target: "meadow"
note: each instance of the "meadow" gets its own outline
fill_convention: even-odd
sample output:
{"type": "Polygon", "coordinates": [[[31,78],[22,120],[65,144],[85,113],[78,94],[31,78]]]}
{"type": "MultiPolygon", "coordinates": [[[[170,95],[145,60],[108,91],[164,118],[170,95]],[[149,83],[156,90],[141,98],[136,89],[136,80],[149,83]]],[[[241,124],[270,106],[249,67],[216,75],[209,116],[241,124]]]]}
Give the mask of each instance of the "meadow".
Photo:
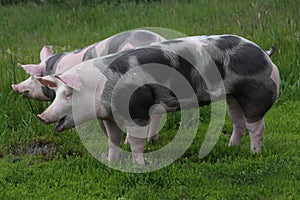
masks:
{"type": "MultiPolygon", "coordinates": [[[[173,199],[300,199],[300,65],[299,61],[300,39],[299,19],[300,15],[300,6],[297,0],[282,1],[278,0],[228,1],[206,0],[165,0],[163,1],[117,1],[87,4],[86,1],[71,1],[67,4],[60,1],[46,4],[31,2],[20,4],[0,6],[0,162],[0,199],[173,199]],[[278,100],[265,117],[266,127],[261,155],[250,154],[250,140],[247,134],[243,139],[240,146],[232,148],[227,147],[233,126],[227,117],[218,143],[208,155],[201,159],[197,156],[209,123],[209,107],[200,108],[201,122],[196,137],[188,150],[174,163],[157,171],[139,174],[121,172],[108,167],[94,158],[85,148],[75,130],[70,130],[60,133],[54,132],[53,125],[45,126],[35,116],[45,110],[50,103],[29,100],[15,94],[11,88],[11,84],[20,82],[29,77],[26,73],[17,67],[17,63],[39,63],[39,52],[44,44],[52,45],[55,52],[70,51],[84,47],[122,31],[144,27],[161,27],[171,29],[188,35],[233,34],[242,36],[258,44],[268,50],[273,43],[276,47],[276,51],[271,60],[278,66],[281,77],[281,88],[278,100]]],[[[170,114],[166,125],[160,133],[158,142],[154,144],[147,144],[146,150],[150,151],[161,148],[173,138],[176,131],[177,114],[170,114]]],[[[122,148],[129,150],[124,144],[122,148]]]]}

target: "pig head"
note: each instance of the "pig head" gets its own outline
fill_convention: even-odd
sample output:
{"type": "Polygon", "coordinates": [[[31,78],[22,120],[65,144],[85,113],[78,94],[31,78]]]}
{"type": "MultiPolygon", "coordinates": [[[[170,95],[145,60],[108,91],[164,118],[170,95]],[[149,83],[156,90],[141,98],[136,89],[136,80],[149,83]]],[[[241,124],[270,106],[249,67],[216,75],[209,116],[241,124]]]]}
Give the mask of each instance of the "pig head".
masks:
{"type": "Polygon", "coordinates": [[[35,77],[41,77],[45,73],[46,67],[46,63],[49,58],[53,56],[53,53],[51,47],[44,45],[40,52],[40,61],[42,61],[38,64],[30,64],[24,65],[18,64],[18,66],[22,68],[29,74],[30,74],[30,77],[24,81],[18,84],[12,84],[12,89],[18,94],[22,94],[27,98],[37,99],[42,101],[46,101],[51,99],[51,95],[55,95],[49,91],[49,95],[48,96],[44,95],[43,89],[46,93],[47,92],[47,88],[42,88],[38,82],[35,77]]]}
{"type": "Polygon", "coordinates": [[[56,96],[52,104],[41,114],[37,116],[41,121],[47,124],[54,123],[56,122],[55,131],[61,131],[75,127],[76,124],[80,124],[93,119],[100,118],[105,118],[105,110],[100,102],[96,102],[101,96],[106,81],[106,77],[93,67],[93,63],[88,61],[81,64],[61,75],[57,76],[47,76],[38,78],[38,81],[42,86],[51,88],[55,90],[56,96]],[[83,73],[82,67],[86,68],[83,73]],[[96,80],[98,84],[94,84],[96,80]],[[94,107],[90,105],[97,105],[94,107]]]}

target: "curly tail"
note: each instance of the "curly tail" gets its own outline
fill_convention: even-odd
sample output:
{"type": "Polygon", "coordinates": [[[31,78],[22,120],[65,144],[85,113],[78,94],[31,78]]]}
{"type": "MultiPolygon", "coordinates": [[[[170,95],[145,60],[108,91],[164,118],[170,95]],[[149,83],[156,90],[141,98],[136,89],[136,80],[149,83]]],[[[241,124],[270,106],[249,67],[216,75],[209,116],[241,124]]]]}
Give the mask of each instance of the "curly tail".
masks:
{"type": "Polygon", "coordinates": [[[271,57],[275,52],[275,48],[274,44],[272,44],[271,48],[268,52],[267,50],[266,53],[269,54],[267,55],[271,57]]]}

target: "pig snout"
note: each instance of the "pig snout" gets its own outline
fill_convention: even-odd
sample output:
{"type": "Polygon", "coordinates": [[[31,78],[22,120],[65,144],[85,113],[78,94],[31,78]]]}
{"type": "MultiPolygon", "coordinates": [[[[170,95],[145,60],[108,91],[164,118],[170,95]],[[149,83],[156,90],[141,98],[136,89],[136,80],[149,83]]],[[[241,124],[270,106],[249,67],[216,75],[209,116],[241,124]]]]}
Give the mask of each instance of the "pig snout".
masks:
{"type": "Polygon", "coordinates": [[[11,86],[14,91],[18,94],[22,94],[21,93],[19,89],[20,88],[16,86],[18,85],[12,84],[11,86]]]}
{"type": "Polygon", "coordinates": [[[49,120],[46,119],[42,114],[38,114],[37,116],[43,123],[48,124],[49,124],[49,120]]]}
{"type": "Polygon", "coordinates": [[[17,95],[23,94],[26,98],[27,96],[29,91],[26,87],[25,88],[23,84],[13,84],[11,85],[12,89],[17,93],[15,94],[19,94],[17,95]]]}

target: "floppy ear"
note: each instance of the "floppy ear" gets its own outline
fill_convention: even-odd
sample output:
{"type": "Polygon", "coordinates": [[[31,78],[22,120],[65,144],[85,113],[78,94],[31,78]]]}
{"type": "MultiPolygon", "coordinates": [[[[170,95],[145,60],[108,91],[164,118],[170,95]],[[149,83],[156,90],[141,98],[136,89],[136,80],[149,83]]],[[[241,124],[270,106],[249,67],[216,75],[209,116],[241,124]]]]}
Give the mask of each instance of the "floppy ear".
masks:
{"type": "Polygon", "coordinates": [[[82,86],[82,82],[81,79],[78,74],[61,74],[63,75],[55,76],[55,77],[59,79],[63,82],[68,86],[76,90],[80,90],[82,86]]]}
{"type": "Polygon", "coordinates": [[[42,86],[48,87],[52,89],[53,89],[57,88],[57,84],[55,80],[55,78],[51,77],[47,77],[47,76],[45,77],[35,77],[39,82],[42,86]]]}
{"type": "Polygon", "coordinates": [[[47,59],[48,58],[53,55],[53,52],[50,46],[44,45],[40,52],[40,60],[43,61],[47,59]]]}
{"type": "Polygon", "coordinates": [[[31,75],[32,76],[41,76],[44,69],[45,68],[37,64],[32,64],[22,65],[19,63],[18,62],[18,66],[23,68],[26,72],[27,73],[31,75]]]}

